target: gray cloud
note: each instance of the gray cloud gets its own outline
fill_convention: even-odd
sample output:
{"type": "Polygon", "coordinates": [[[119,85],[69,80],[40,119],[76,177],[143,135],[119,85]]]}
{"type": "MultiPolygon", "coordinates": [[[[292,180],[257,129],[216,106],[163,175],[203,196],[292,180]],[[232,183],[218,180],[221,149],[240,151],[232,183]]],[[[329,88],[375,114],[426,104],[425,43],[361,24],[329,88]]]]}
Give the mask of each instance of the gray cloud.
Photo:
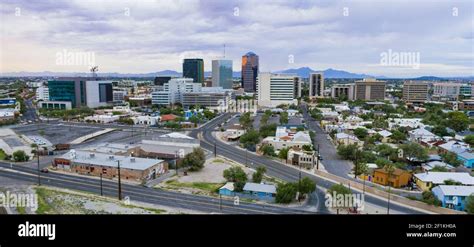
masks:
{"type": "Polygon", "coordinates": [[[2,72],[21,70],[57,70],[74,68],[56,68],[55,64],[41,61],[41,54],[46,58],[63,49],[96,52],[103,70],[130,72],[147,72],[168,69],[180,70],[179,59],[189,56],[200,56],[206,60],[206,69],[210,68],[210,60],[222,56],[223,44],[227,47],[226,56],[234,60],[234,69],[239,69],[241,55],[251,50],[260,55],[262,70],[269,71],[301,66],[309,66],[315,69],[323,69],[330,67],[364,73],[383,74],[390,76],[431,74],[444,76],[455,75],[473,75],[474,52],[472,47],[473,27],[472,3],[468,0],[456,1],[383,1],[369,0],[347,1],[304,1],[198,0],[174,1],[168,0],[88,1],[24,1],[3,0],[1,4],[2,22],[1,28],[2,72]],[[418,70],[394,68],[379,65],[381,52],[389,50],[419,52],[423,66],[418,70]],[[38,53],[37,64],[23,69],[19,57],[27,57],[31,50],[21,49],[15,52],[8,51],[9,47],[28,47],[38,53]],[[16,7],[21,8],[22,16],[14,16],[16,7]],[[294,56],[295,64],[287,63],[290,55],[294,56]],[[457,8],[459,15],[453,17],[453,8],[457,8]],[[344,8],[348,8],[349,16],[343,16],[344,8]]]}

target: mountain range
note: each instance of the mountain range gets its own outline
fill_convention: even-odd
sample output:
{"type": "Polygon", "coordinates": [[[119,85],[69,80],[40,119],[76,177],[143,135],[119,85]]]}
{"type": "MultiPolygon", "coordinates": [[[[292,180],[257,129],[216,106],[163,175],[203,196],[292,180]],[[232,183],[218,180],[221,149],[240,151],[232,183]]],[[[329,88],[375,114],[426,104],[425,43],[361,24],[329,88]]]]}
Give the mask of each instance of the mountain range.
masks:
{"type": "MultiPolygon", "coordinates": [[[[357,79],[371,77],[381,79],[385,79],[389,77],[381,75],[375,75],[361,74],[340,70],[330,68],[325,70],[314,70],[308,67],[301,67],[301,68],[281,70],[279,71],[275,71],[275,73],[286,73],[295,74],[303,78],[308,78],[310,73],[315,72],[321,72],[324,74],[324,78],[333,79],[357,79]]],[[[111,73],[98,73],[98,77],[121,78],[153,78],[157,76],[167,76],[178,77],[182,76],[183,73],[172,70],[163,70],[163,71],[144,73],[119,73],[115,72],[111,73]]],[[[58,72],[45,71],[41,72],[22,72],[0,73],[0,77],[50,77],[73,76],[90,76],[90,73],[80,72],[58,72]]],[[[423,77],[411,78],[406,79],[429,80],[458,79],[466,79],[473,80],[474,76],[466,77],[451,77],[421,76],[423,77]]],[[[233,71],[233,77],[241,77],[241,72],[239,71],[233,71]]],[[[205,73],[205,77],[211,77],[211,72],[207,71],[205,73]]],[[[397,79],[393,77],[389,78],[397,79]]]]}

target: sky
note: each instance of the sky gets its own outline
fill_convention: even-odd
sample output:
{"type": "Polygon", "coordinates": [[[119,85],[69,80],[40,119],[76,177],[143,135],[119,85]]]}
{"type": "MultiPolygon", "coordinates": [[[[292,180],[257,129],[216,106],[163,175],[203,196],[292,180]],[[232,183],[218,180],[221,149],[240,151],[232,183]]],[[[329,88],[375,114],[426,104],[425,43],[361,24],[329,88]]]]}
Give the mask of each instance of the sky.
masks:
{"type": "Polygon", "coordinates": [[[99,72],[146,73],[167,70],[182,71],[182,59],[196,57],[205,59],[205,71],[210,71],[212,59],[223,59],[225,43],[225,59],[232,59],[234,71],[240,71],[241,57],[249,51],[255,52],[260,58],[260,71],[277,71],[291,68],[308,67],[317,70],[332,68],[358,73],[396,77],[405,77],[429,75],[440,76],[474,76],[474,1],[470,0],[386,0],[350,0],[346,1],[328,0],[313,1],[217,0],[95,0],[0,0],[0,73],[27,71],[32,72],[50,71],[59,72],[87,72],[93,64],[99,66],[99,72]]]}

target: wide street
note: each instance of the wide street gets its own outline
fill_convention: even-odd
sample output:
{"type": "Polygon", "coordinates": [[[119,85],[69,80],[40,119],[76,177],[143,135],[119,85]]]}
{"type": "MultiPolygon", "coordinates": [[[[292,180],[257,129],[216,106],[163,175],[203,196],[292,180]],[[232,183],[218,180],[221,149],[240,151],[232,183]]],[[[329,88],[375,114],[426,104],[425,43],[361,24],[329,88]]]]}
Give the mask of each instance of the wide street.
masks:
{"type": "MultiPolygon", "coordinates": [[[[268,175],[290,182],[298,181],[299,177],[308,177],[314,180],[319,188],[328,188],[335,184],[333,182],[321,177],[304,172],[300,172],[297,168],[284,165],[278,162],[235,147],[231,145],[224,144],[215,138],[213,134],[218,125],[223,123],[233,115],[229,113],[219,116],[208,123],[201,128],[194,130],[189,134],[193,137],[198,138],[200,133],[202,133],[201,147],[213,152],[216,148],[217,154],[246,165],[252,168],[255,168],[262,165],[266,167],[268,175]]],[[[425,212],[405,206],[399,204],[391,203],[390,208],[396,211],[408,214],[421,214],[425,212]]],[[[373,196],[369,194],[365,194],[365,202],[381,208],[387,207],[387,201],[378,197],[373,196]]],[[[319,210],[322,211],[327,211],[323,209],[324,205],[324,197],[319,196],[319,210]]],[[[359,192],[353,190],[354,194],[359,192]]]]}
{"type": "MultiPolygon", "coordinates": [[[[234,200],[222,199],[222,204],[218,198],[188,194],[144,187],[137,185],[133,185],[122,183],[122,194],[124,198],[128,197],[131,202],[135,201],[191,210],[206,213],[245,214],[306,214],[311,212],[301,210],[297,208],[291,208],[249,203],[240,201],[239,205],[234,205],[234,200]]],[[[65,189],[69,189],[100,194],[100,180],[96,178],[90,178],[83,176],[77,176],[51,172],[49,173],[40,173],[42,185],[52,186],[65,189]]],[[[0,162],[0,176],[4,177],[27,182],[31,184],[37,184],[38,178],[36,169],[9,164],[0,162]]],[[[111,197],[118,197],[118,183],[104,178],[103,183],[103,195],[111,197]]]]}
{"type": "Polygon", "coordinates": [[[315,120],[311,118],[307,110],[307,104],[302,104],[301,108],[303,112],[303,116],[308,129],[315,132],[315,140],[313,144],[315,148],[319,146],[319,152],[323,159],[322,163],[323,163],[326,170],[330,173],[339,176],[339,177],[352,178],[347,175],[351,172],[353,166],[350,161],[343,160],[337,155],[337,151],[335,147],[329,139],[328,141],[328,134],[324,132],[315,120]]]}

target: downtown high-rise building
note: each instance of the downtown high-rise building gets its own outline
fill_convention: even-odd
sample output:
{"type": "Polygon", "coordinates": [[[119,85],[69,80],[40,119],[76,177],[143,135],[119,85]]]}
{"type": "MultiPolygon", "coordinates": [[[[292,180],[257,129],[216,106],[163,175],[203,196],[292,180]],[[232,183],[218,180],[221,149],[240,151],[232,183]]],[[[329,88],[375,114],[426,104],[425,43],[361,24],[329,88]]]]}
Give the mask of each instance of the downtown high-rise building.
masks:
{"type": "Polygon", "coordinates": [[[410,81],[405,81],[403,85],[403,101],[409,103],[424,103],[428,98],[428,85],[426,82],[410,81]]]}
{"type": "Polygon", "coordinates": [[[316,97],[323,97],[324,95],[324,80],[323,73],[310,73],[309,84],[309,97],[313,98],[316,97]]]}
{"type": "Polygon", "coordinates": [[[224,89],[232,89],[233,80],[232,79],[232,73],[233,75],[232,66],[232,60],[212,60],[212,87],[221,87],[224,89]]]}
{"type": "Polygon", "coordinates": [[[301,78],[294,74],[273,74],[268,72],[266,73],[259,73],[257,80],[257,95],[258,105],[262,107],[275,107],[282,104],[298,104],[297,98],[301,97],[301,78]]]}
{"type": "Polygon", "coordinates": [[[204,81],[204,63],[203,59],[195,58],[191,59],[184,59],[183,66],[183,77],[186,78],[192,78],[195,83],[201,83],[201,85],[204,81]]]}
{"type": "Polygon", "coordinates": [[[385,90],[386,82],[384,81],[380,81],[373,78],[364,78],[363,80],[359,80],[355,82],[355,99],[358,100],[384,100],[385,96],[385,90]]]}
{"type": "Polygon", "coordinates": [[[259,58],[256,54],[252,52],[249,52],[243,56],[242,57],[242,65],[241,74],[242,88],[243,88],[245,92],[256,92],[256,84],[259,68],[259,58]]]}

